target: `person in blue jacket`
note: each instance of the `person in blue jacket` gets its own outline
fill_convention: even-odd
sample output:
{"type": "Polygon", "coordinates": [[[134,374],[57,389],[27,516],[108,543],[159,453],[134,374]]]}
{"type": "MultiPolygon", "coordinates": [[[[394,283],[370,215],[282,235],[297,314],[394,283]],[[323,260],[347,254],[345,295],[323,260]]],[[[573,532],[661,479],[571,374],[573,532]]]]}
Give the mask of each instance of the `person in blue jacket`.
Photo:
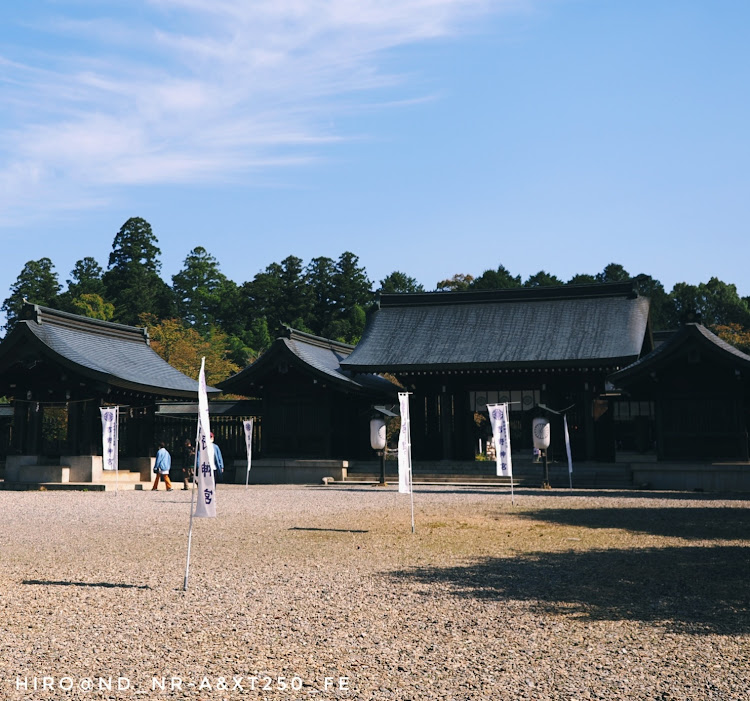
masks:
{"type": "Polygon", "coordinates": [[[223,456],[219,447],[214,441],[214,433],[210,432],[210,439],[214,447],[214,463],[215,467],[214,476],[214,480],[215,484],[222,481],[224,468],[223,456]]]}
{"type": "Polygon", "coordinates": [[[153,491],[157,490],[160,478],[164,480],[167,491],[172,491],[172,485],[169,476],[171,465],[171,454],[166,450],[165,443],[161,441],[156,457],[155,464],[153,469],[156,474],[152,489],[153,491]]]}

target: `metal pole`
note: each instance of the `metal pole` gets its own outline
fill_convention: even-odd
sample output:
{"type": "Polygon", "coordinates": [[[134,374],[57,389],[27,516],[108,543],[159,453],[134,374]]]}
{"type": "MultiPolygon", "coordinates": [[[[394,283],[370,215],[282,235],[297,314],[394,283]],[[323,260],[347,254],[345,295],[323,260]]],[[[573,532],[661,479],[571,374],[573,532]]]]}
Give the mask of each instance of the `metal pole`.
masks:
{"type": "Polygon", "coordinates": [[[543,481],[541,485],[543,489],[550,489],[551,487],[549,479],[549,474],[547,452],[547,448],[542,451],[543,455],[543,481]]]}
{"type": "Polygon", "coordinates": [[[193,523],[196,476],[198,449],[198,442],[200,434],[200,419],[199,419],[196,433],[194,471],[192,483],[190,515],[188,539],[186,566],[183,585],[183,591],[187,592],[190,561],[193,523]]]}
{"type": "Polygon", "coordinates": [[[386,486],[385,468],[386,458],[386,451],[384,448],[380,453],[381,460],[380,471],[380,479],[379,486],[386,486]]]}

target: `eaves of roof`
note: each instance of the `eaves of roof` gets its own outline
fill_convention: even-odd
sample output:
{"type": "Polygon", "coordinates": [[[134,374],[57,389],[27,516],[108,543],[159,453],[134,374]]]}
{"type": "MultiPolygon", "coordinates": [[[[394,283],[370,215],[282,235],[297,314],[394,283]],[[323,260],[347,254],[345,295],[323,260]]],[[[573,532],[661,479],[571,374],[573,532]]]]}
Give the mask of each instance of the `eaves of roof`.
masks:
{"type": "Polygon", "coordinates": [[[686,344],[694,343],[720,361],[738,369],[750,370],[750,357],[738,349],[717,336],[700,324],[690,323],[681,328],[651,352],[643,357],[611,375],[608,379],[614,386],[626,386],[646,373],[656,370],[670,363],[676,355],[680,353],[686,344]]]}

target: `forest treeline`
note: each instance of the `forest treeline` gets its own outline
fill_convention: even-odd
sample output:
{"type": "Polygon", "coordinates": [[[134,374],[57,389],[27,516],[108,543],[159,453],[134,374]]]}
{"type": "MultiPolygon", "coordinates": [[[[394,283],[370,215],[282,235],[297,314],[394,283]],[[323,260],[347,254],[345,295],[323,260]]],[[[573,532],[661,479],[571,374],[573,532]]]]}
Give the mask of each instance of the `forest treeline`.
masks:
{"type": "MultiPolygon", "coordinates": [[[[37,304],[122,324],[148,326],[153,348],[176,367],[194,377],[202,356],[206,356],[207,381],[217,382],[243,367],[271,344],[280,323],[309,333],[354,344],[364,330],[366,315],[378,292],[401,293],[426,291],[407,272],[395,271],[374,285],[357,256],[347,250],[337,258],[318,257],[306,262],[292,255],[256,274],[252,279],[238,284],[222,274],[219,262],[203,246],[192,249],[169,284],[162,279],[159,243],[149,223],[140,217],[127,220],[115,236],[106,269],[90,256],[77,261],[63,289],[50,258],[27,261],[2,305],[7,318],[6,331],[14,326],[25,299],[37,304]]],[[[475,276],[464,272],[436,283],[435,291],[455,291],[633,281],[641,294],[650,297],[653,330],[673,329],[686,320],[697,319],[746,352],[750,351],[750,297],[740,297],[735,285],[713,278],[697,285],[677,283],[669,293],[657,279],[643,273],[632,275],[621,265],[612,263],[596,274],[580,273],[565,281],[543,270],[524,280],[501,265],[475,276]]]]}

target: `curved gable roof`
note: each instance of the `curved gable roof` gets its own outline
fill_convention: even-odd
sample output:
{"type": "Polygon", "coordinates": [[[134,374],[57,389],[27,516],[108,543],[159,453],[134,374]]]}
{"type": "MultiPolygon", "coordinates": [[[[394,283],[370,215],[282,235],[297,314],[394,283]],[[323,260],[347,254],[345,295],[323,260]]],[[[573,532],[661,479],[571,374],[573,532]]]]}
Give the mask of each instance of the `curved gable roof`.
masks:
{"type": "Polygon", "coordinates": [[[642,358],[619,371],[609,376],[608,381],[616,386],[627,385],[644,374],[659,367],[668,362],[687,345],[693,343],[704,349],[715,357],[738,369],[750,369],[750,357],[714,334],[705,327],[696,323],[689,323],[682,327],[651,352],[642,358]]]}
{"type": "MultiPolygon", "coordinates": [[[[26,346],[52,361],[69,368],[86,377],[123,389],[142,392],[162,397],[196,397],[198,390],[198,382],[188,377],[170,365],[149,346],[148,330],[84,317],[37,305],[28,305],[24,309],[24,316],[0,345],[0,366],[7,366],[15,361],[18,347],[26,346]]],[[[210,386],[209,395],[220,391],[210,386]]]]}
{"type": "Polygon", "coordinates": [[[268,373],[275,370],[280,362],[292,363],[301,369],[325,381],[330,381],[345,390],[371,392],[379,394],[394,394],[395,386],[384,378],[367,375],[358,375],[342,368],[341,363],[355,348],[350,345],[298,331],[289,327],[285,327],[282,334],[260,358],[237,374],[220,383],[221,390],[243,394],[252,394],[252,385],[261,383],[268,373]]]}
{"type": "Polygon", "coordinates": [[[372,313],[361,342],[341,366],[360,372],[392,372],[437,369],[488,369],[492,368],[621,365],[629,363],[640,356],[647,338],[649,299],[638,296],[630,284],[529,288],[483,292],[448,293],[444,292],[382,296],[379,309],[372,313]]]}

